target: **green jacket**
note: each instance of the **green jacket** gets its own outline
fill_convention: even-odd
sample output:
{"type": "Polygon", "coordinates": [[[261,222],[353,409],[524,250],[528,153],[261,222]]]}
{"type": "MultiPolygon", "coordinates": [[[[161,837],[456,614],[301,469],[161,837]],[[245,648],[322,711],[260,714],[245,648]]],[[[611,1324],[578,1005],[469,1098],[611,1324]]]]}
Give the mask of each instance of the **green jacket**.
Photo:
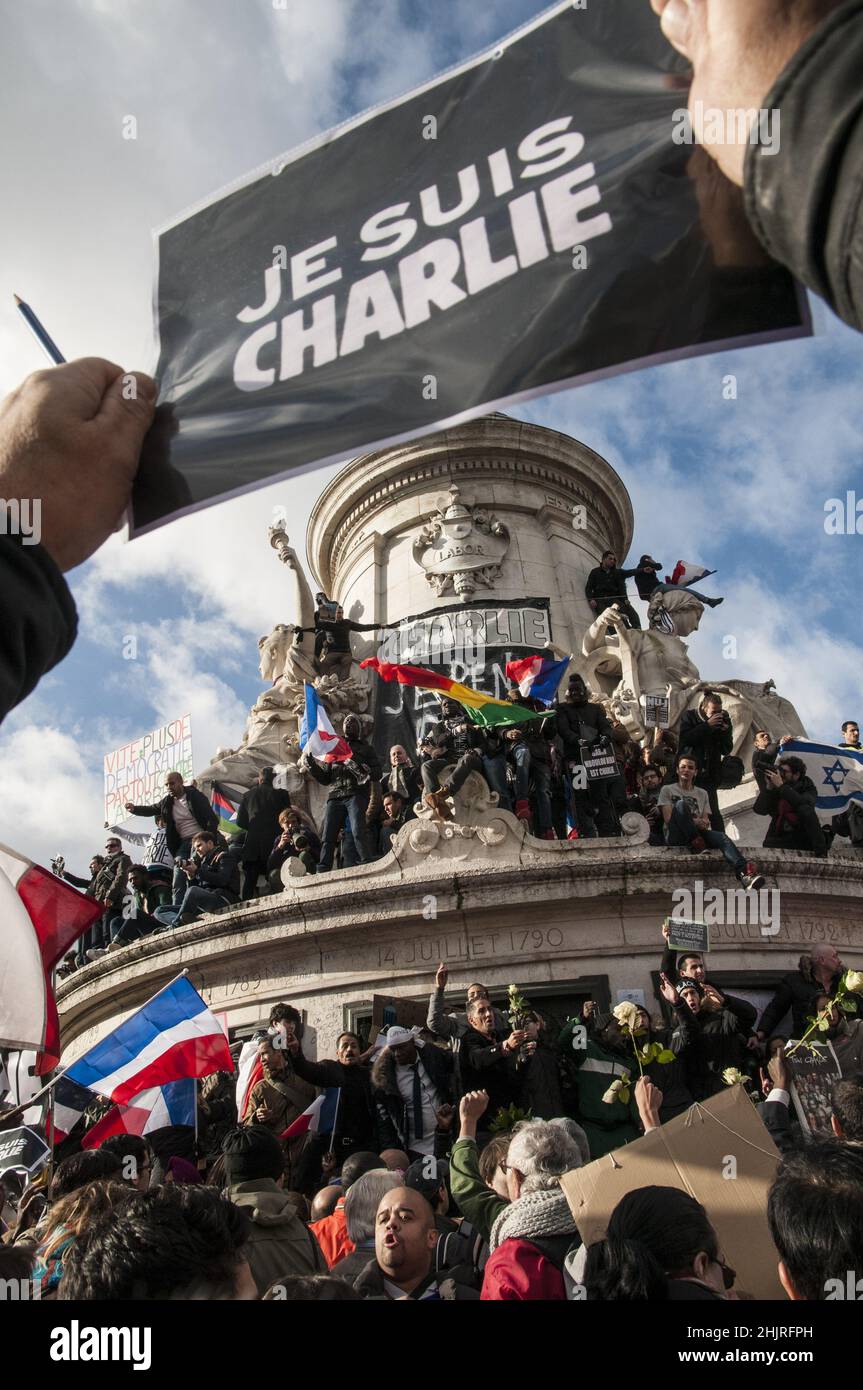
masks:
{"type": "Polygon", "coordinates": [[[315,1237],[298,1215],[294,1205],[273,1179],[261,1178],[241,1182],[230,1187],[227,1194],[232,1202],[246,1211],[252,1221],[252,1232],[244,1250],[260,1295],[272,1284],[280,1277],[292,1274],[307,1275],[328,1273],[326,1261],[315,1237]]]}
{"type": "Polygon", "coordinates": [[[489,1240],[492,1227],[499,1214],[509,1203],[486,1185],[480,1176],[477,1145],[474,1139],[457,1139],[449,1157],[451,1194],[463,1216],[475,1226],[485,1240],[489,1240]]]}
{"type": "Polygon", "coordinates": [[[634,1084],[638,1077],[638,1065],[635,1058],[607,1050],[589,1035],[584,1047],[573,1047],[574,1028],[581,1026],[580,1019],[573,1019],[563,1028],[557,1045],[574,1071],[574,1081],[578,1096],[579,1118],[589,1140],[591,1158],[595,1159],[640,1136],[637,1107],[634,1098],[634,1084]],[[607,1104],[602,1098],[615,1079],[628,1072],[633,1083],[629,1102],[625,1106],[618,1098],[607,1104]]]}

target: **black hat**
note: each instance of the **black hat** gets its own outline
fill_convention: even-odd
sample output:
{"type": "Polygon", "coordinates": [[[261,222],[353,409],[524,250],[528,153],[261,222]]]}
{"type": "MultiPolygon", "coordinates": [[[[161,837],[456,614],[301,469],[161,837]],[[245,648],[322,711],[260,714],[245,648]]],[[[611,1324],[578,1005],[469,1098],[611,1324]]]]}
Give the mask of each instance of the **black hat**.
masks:
{"type": "Polygon", "coordinates": [[[405,1172],[404,1186],[417,1191],[432,1201],[437,1197],[441,1186],[448,1182],[449,1166],[445,1161],[428,1156],[414,1161],[405,1172]]]}
{"type": "Polygon", "coordinates": [[[271,1131],[261,1126],[253,1125],[234,1128],[224,1137],[221,1148],[224,1159],[225,1173],[229,1185],[254,1179],[269,1178],[276,1180],[284,1173],[284,1154],[280,1142],[271,1131]]]}

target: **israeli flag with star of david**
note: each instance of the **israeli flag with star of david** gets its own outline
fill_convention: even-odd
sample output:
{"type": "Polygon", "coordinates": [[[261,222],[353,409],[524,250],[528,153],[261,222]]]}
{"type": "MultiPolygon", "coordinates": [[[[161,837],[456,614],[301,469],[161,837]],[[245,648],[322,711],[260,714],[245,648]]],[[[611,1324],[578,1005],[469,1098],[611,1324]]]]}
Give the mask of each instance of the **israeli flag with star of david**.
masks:
{"type": "Polygon", "coordinates": [[[779,758],[793,754],[805,763],[807,776],[812,780],[818,792],[816,809],[823,820],[842,813],[855,804],[863,810],[863,751],[794,739],[784,745],[779,758]]]}

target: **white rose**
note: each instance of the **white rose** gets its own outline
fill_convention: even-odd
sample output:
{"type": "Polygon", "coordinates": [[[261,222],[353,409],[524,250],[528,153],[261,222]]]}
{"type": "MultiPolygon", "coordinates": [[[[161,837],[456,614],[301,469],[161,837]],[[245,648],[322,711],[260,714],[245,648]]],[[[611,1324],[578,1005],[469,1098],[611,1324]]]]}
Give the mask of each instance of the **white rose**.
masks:
{"type": "Polygon", "coordinates": [[[729,1067],[724,1070],[722,1074],[722,1078],[726,1085],[733,1085],[744,1082],[746,1078],[737,1068],[729,1067]]]}
{"type": "Polygon", "coordinates": [[[633,1033],[638,1026],[639,1022],[639,1011],[636,1005],[630,1001],[624,1001],[616,1006],[613,1011],[613,1016],[620,1026],[629,1028],[633,1033]]]}
{"type": "Polygon", "coordinates": [[[863,993],[863,972],[848,970],[845,975],[844,983],[847,990],[856,993],[863,993]]]}

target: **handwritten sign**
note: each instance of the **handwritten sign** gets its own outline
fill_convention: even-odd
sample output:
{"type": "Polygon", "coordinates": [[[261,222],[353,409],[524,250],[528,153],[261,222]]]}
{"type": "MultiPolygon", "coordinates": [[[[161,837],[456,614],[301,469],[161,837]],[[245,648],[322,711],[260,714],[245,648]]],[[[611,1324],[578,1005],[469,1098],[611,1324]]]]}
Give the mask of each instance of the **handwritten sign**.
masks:
{"type": "Polygon", "coordinates": [[[111,826],[128,818],[124,806],[127,801],[139,805],[154,804],[165,795],[165,776],[172,771],[180,772],[185,782],[191,781],[193,775],[191,715],[186,714],[104,756],[104,793],[105,819],[111,826]]]}

